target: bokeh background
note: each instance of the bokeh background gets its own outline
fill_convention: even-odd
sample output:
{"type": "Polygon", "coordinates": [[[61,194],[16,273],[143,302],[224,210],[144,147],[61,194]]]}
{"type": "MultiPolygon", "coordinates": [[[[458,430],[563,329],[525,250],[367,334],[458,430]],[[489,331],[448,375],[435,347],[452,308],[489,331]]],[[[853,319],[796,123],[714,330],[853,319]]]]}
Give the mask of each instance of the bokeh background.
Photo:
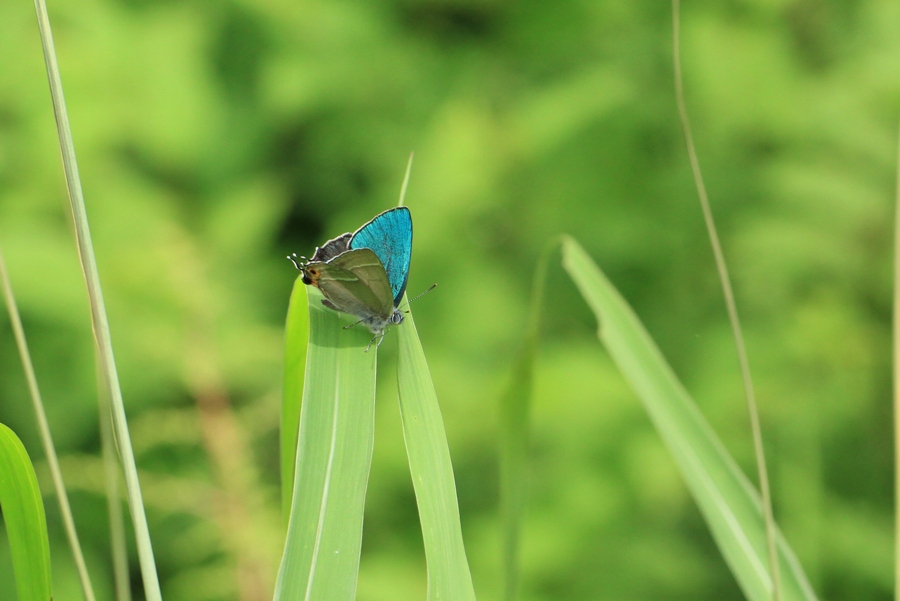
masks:
{"type": "MultiPolygon", "coordinates": [[[[125,398],[166,601],[253,601],[270,598],[282,542],[277,456],[283,321],[296,272],[285,258],[357,226],[396,203],[408,154],[417,152],[407,199],[416,223],[410,294],[441,284],[413,306],[445,418],[458,484],[463,528],[478,598],[487,601],[501,596],[497,476],[498,404],[522,335],[535,259],[553,236],[568,232],[583,244],[629,300],[746,473],[756,474],[734,350],[677,120],[671,62],[671,6],[666,2],[491,0],[221,0],[54,0],[50,10],[125,398]]],[[[891,252],[900,77],[900,6],[889,0],[702,0],[683,6],[684,79],[699,152],[734,280],[759,394],[777,518],[823,599],[890,599],[893,585],[890,372],[891,252]]],[[[550,276],[533,411],[531,486],[522,550],[524,600],[722,600],[742,597],[653,427],[597,341],[592,317],[557,264],[550,276]]],[[[33,7],[23,0],[0,3],[0,234],[99,599],[112,595],[89,311],[74,244],[33,7]]],[[[392,366],[397,349],[389,334],[382,348],[375,454],[369,489],[359,587],[360,601],[423,599],[426,585],[421,538],[401,433],[392,366]]],[[[80,599],[7,317],[0,313],[0,419],[24,438],[47,489],[56,599],[80,599]]],[[[14,599],[7,545],[0,543],[0,599],[14,599]]],[[[139,574],[132,556],[134,595],[142,599],[139,574]]]]}

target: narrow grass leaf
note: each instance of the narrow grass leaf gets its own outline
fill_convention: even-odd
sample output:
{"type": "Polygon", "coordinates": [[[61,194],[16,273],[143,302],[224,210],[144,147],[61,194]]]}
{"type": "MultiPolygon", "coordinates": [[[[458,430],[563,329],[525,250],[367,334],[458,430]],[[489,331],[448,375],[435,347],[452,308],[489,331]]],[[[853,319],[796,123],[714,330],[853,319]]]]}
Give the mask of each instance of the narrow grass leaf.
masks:
{"type": "Polygon", "coordinates": [[[895,584],[894,597],[896,601],[900,601],[900,136],[898,136],[897,161],[897,176],[894,207],[895,211],[894,255],[893,324],[893,374],[893,410],[894,442],[894,501],[895,505],[894,528],[894,568],[895,584]]]}
{"type": "Polygon", "coordinates": [[[537,262],[532,286],[531,305],[525,331],[523,345],[514,362],[509,386],[500,400],[500,501],[504,535],[503,554],[504,576],[504,600],[513,601],[518,598],[519,580],[519,554],[521,525],[526,502],[528,485],[526,474],[528,447],[528,428],[533,385],[534,364],[537,357],[543,299],[548,265],[552,254],[560,242],[555,239],[543,252],[537,262]]]}
{"type": "Polygon", "coordinates": [[[24,372],[26,377],[40,435],[57,497],[64,526],[79,576],[86,601],[94,601],[95,597],[69,502],[47,418],[17,305],[12,289],[2,252],[0,252],[0,283],[6,303],[24,372]]]}
{"type": "Polygon", "coordinates": [[[56,124],[67,189],[72,210],[76,242],[89,297],[95,342],[111,404],[116,443],[122,463],[139,561],[147,601],[161,601],[162,597],[132,445],[112,347],[111,336],[91,237],[73,142],[47,8],[44,0],[34,0],[56,124]]]}
{"type": "MultiPolygon", "coordinates": [[[[372,335],[363,327],[342,328],[353,322],[347,317],[321,306],[321,294],[314,290],[309,296],[309,340],[299,430],[291,511],[285,548],[276,586],[275,600],[355,601],[361,543],[364,503],[373,449],[376,351],[364,352],[372,335]]],[[[290,312],[303,311],[308,307],[292,302],[290,312]]],[[[301,318],[290,315],[288,324],[301,318]]]]}
{"type": "Polygon", "coordinates": [[[281,462],[282,506],[285,520],[289,519],[293,487],[297,446],[309,335],[309,318],[307,286],[297,277],[292,292],[287,317],[285,333],[285,349],[281,427],[281,462]]]}
{"type": "Polygon", "coordinates": [[[743,381],[751,432],[753,439],[766,533],[768,563],[773,582],[773,601],[781,601],[781,586],[780,569],[777,557],[777,538],[761,427],[749,363],[737,307],[726,262],[719,238],[695,146],[684,94],[681,59],[680,42],[680,0],[673,0],[673,59],[676,102],[700,204],[710,241],[736,347],[738,361],[743,381]]]}
{"type": "Polygon", "coordinates": [[[391,329],[397,331],[399,340],[398,379],[400,407],[403,429],[422,530],[428,573],[427,600],[432,601],[474,601],[475,596],[461,532],[457,497],[449,450],[440,409],[430,373],[411,313],[408,313],[403,324],[391,329]]]}
{"type": "Polygon", "coordinates": [[[52,597],[51,590],[50,559],[46,517],[34,469],[26,451],[20,440],[7,426],[0,424],[0,502],[10,545],[19,601],[50,601],[52,597]]]}
{"type": "MultiPolygon", "coordinates": [[[[759,495],[738,467],[679,381],[632,310],[579,244],[570,238],[563,241],[563,264],[598,319],[599,336],[626,379],[634,389],[677,464],[714,537],[720,550],[747,598],[753,601],[769,601],[772,597],[773,584],[768,569],[765,524],[759,495]]],[[[778,552],[782,578],[782,599],[815,601],[816,597],[793,553],[779,532],[778,552]]]]}
{"type": "Polygon", "coordinates": [[[107,389],[103,386],[103,376],[99,359],[95,363],[99,401],[98,412],[100,427],[101,453],[103,467],[110,534],[110,546],[116,601],[131,601],[132,597],[128,560],[126,529],[120,486],[121,470],[115,446],[110,402],[107,389]]]}

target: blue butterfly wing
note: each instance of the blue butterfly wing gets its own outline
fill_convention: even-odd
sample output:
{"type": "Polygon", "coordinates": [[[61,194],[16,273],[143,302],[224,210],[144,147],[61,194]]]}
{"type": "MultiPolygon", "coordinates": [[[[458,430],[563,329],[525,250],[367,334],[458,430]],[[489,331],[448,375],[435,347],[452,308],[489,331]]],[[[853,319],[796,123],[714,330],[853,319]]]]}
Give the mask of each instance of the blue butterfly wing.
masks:
{"type": "Polygon", "coordinates": [[[349,244],[349,249],[369,248],[374,252],[384,266],[393,295],[394,307],[398,305],[406,289],[411,258],[412,240],[412,224],[410,210],[406,207],[397,207],[379,214],[354,233],[349,244]]]}

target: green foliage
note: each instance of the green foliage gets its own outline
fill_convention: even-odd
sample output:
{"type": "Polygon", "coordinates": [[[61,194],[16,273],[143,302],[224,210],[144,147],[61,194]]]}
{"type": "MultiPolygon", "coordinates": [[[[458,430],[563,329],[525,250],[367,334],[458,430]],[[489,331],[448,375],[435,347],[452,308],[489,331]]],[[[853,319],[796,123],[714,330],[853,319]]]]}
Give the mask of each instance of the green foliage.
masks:
{"type": "Polygon", "coordinates": [[[46,519],[34,469],[26,451],[20,440],[7,426],[0,424],[0,501],[9,541],[19,601],[50,601],[52,597],[50,573],[50,557],[46,519]]]}
{"type": "MultiPolygon", "coordinates": [[[[304,253],[393,204],[409,150],[417,152],[407,200],[416,222],[410,291],[438,282],[439,288],[416,303],[416,318],[445,422],[474,587],[482,601],[500,598],[502,569],[497,487],[498,398],[526,326],[531,270],[547,239],[563,231],[580,240],[634,309],[745,473],[754,472],[732,343],[676,119],[672,88],[669,5],[637,2],[149,2],[141,0],[59,0],[50,6],[120,376],[166,601],[206,601],[271,596],[282,546],[278,432],[284,317],[296,273],[283,256],[304,253]]],[[[769,453],[776,517],[822,599],[885,600],[892,589],[890,379],[890,233],[900,64],[900,14],[894,1],[686,3],[683,24],[685,84],[699,150],[741,309],[769,453]]],[[[741,599],[741,594],[661,441],[618,371],[593,337],[594,319],[559,268],[550,271],[532,408],[530,491],[521,534],[523,599],[741,599]]],[[[81,273],[72,239],[33,8],[28,2],[0,2],[0,233],[88,560],[100,600],[110,598],[98,436],[92,333],[81,273]]],[[[359,601],[422,599],[427,587],[421,532],[391,384],[381,383],[359,579],[359,601]]],[[[39,445],[11,335],[0,320],[0,416],[32,450],[39,445]]],[[[55,509],[47,505],[56,599],[77,598],[80,593],[55,509]]],[[[392,331],[379,352],[383,370],[395,359],[392,331]]],[[[0,599],[13,598],[11,579],[0,577],[0,599]]]]}

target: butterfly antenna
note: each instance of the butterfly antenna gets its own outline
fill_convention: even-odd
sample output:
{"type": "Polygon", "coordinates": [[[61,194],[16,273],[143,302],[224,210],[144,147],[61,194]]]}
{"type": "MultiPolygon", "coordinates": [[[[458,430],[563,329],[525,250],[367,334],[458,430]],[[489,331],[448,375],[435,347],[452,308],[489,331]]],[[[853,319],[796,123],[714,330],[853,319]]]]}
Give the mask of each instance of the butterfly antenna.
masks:
{"type": "Polygon", "coordinates": [[[407,301],[403,306],[404,307],[408,306],[412,302],[419,299],[426,294],[434,289],[439,284],[434,283],[427,289],[415,297],[407,301]]]}
{"type": "Polygon", "coordinates": [[[293,254],[287,256],[287,259],[293,263],[297,270],[302,271],[302,265],[308,263],[308,258],[301,256],[297,257],[299,256],[295,253],[291,253],[293,254]]]}

